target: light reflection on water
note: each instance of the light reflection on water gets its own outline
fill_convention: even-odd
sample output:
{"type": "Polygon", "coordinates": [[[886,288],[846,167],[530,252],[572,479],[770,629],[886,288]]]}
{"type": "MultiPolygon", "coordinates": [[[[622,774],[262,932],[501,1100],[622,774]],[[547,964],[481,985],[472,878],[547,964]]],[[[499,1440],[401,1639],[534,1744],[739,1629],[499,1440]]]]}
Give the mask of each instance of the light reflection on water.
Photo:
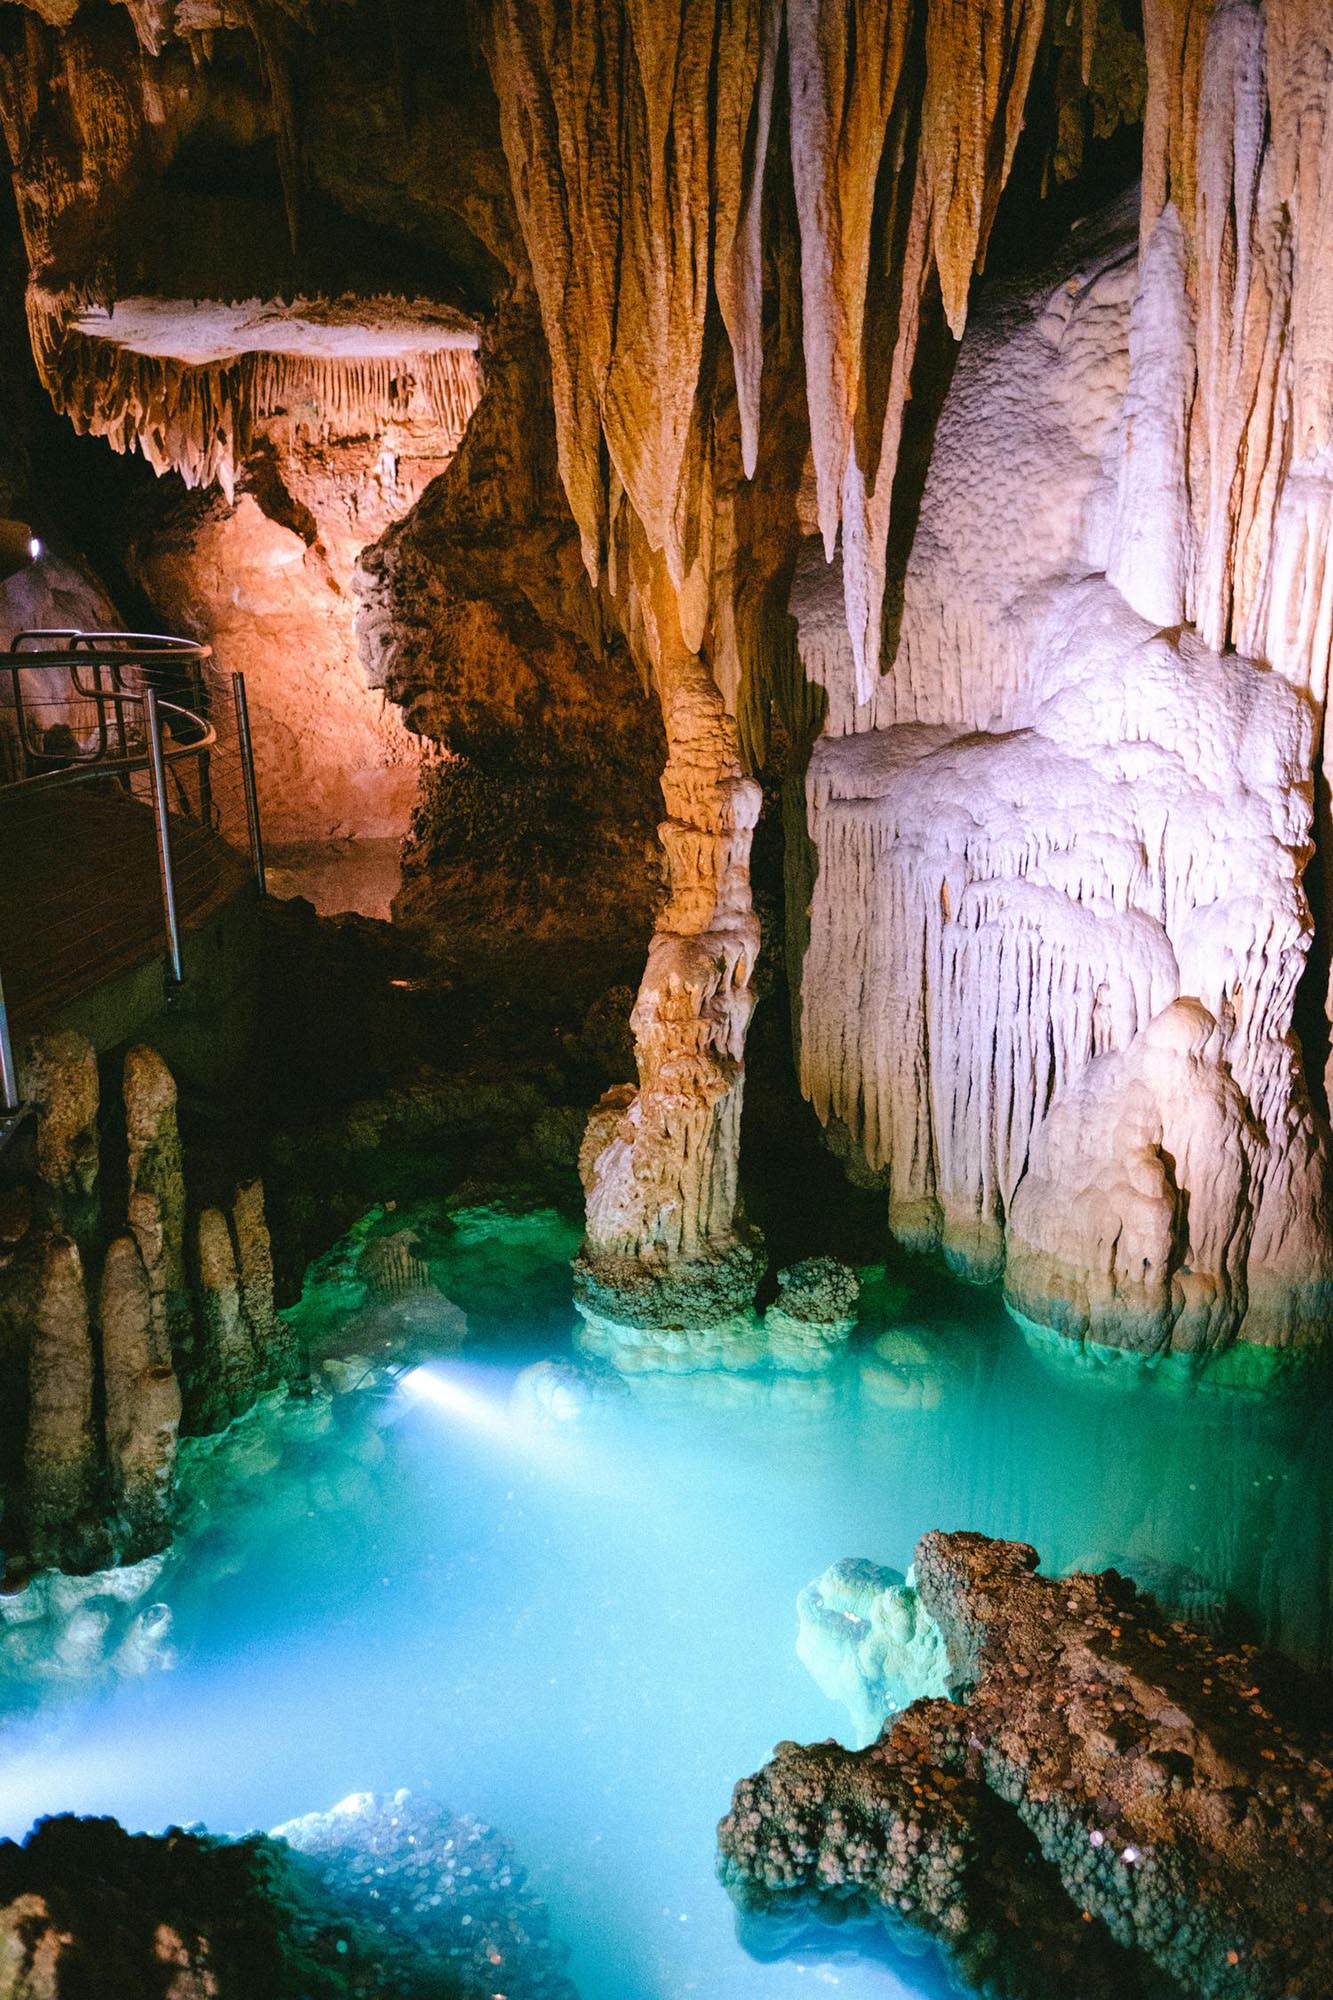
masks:
{"type": "Polygon", "coordinates": [[[1050,1569],[1113,1562],[1208,1614],[1222,1598],[1307,1659],[1324,1644],[1328,1612],[1328,1475],[1319,1446],[1324,1420],[1309,1392],[1267,1398],[1116,1383],[1054,1370],[1030,1353],[989,1299],[939,1287],[879,1354],[872,1329],[828,1376],[638,1373],[558,1406],[569,1421],[542,1423],[510,1399],[517,1372],[543,1357],[570,1361],[566,1231],[552,1220],[543,1236],[477,1224],[431,1265],[437,1285],[470,1314],[468,1348],[432,1363],[413,1393],[342,1395],[322,1436],[300,1411],[245,1426],[192,1477],[194,1520],[159,1588],[175,1613],[176,1669],[50,1703],[9,1728],[0,1775],[0,1830],[18,1836],[41,1810],[108,1811],[135,1828],[201,1820],[219,1831],[271,1825],[363,1789],[419,1788],[494,1823],[513,1843],[566,1942],[582,2000],[784,2000],[818,1985],[855,2000],[950,1991],[934,1958],[872,1957],[830,1937],[827,1950],[762,1964],[740,1951],[728,1901],[713,1879],[713,1833],[735,1779],[759,1765],[780,1737],[851,1739],[849,1717],[820,1694],[794,1654],[796,1593],[832,1561],[855,1554],[904,1569],[923,1530],[965,1526],[1033,1541],[1050,1569]]]}

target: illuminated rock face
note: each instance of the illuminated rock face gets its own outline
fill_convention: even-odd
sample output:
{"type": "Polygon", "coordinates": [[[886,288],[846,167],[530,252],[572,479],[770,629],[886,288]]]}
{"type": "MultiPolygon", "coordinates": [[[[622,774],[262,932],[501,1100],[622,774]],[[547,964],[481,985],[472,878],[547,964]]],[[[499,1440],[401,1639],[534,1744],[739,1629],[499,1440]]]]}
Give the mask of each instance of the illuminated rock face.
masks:
{"type": "Polygon", "coordinates": [[[1308,680],[1211,646],[1182,620],[1203,587],[1189,528],[1168,516],[1187,490],[1169,420],[1194,391],[1180,229],[1154,222],[1143,258],[1115,217],[1087,235],[1079,268],[996,296],[968,334],[941,421],[906,582],[899,651],[869,701],[859,701],[855,661],[815,565],[803,563],[794,597],[806,673],[829,690],[829,730],[811,757],[807,805],[819,862],[803,985],[801,1074],[819,1113],[842,1118],[890,1178],[890,1222],[902,1241],[943,1252],[967,1276],[1005,1279],[1010,1302],[1025,1318],[1072,1336],[1148,1352],[1205,1350],[1240,1338],[1281,1347],[1321,1337],[1333,1278],[1327,1232],[1328,1130],[1311,1109],[1291,1020],[1313,928],[1301,881],[1311,844],[1310,776],[1316,715],[1308,680]]]}
{"type": "Polygon", "coordinates": [[[351,436],[319,440],[293,415],[266,424],[232,503],[216,490],[208,499],[187,500],[135,549],[136,576],[172,627],[209,641],[222,670],[244,669],[251,712],[261,812],[267,840],[277,844],[319,843],[335,837],[403,838],[416,795],[422,744],[381,688],[369,685],[357,650],[355,574],[361,550],[413,506],[428,483],[446,467],[458,436],[441,432],[425,413],[382,429],[354,426],[351,436]]]}

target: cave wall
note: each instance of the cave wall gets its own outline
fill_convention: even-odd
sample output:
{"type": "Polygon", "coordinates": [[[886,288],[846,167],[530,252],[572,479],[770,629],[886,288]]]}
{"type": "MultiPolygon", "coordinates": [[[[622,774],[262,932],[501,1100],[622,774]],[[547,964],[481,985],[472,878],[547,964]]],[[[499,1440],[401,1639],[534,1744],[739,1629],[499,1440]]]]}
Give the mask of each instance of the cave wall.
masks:
{"type": "MultiPolygon", "coordinates": [[[[139,558],[155,589],[218,603],[249,544],[269,543],[316,596],[326,558],[342,592],[337,643],[346,662],[346,522],[377,530],[358,570],[360,746],[389,756],[400,725],[371,720],[381,688],[433,746],[400,913],[463,940],[499,926],[654,925],[634,1014],[639,1084],[600,1105],[585,1141],[585,1299],[644,1318],[657,1284],[685,1285],[703,1319],[748,1302],[764,1260],[741,1207],[740,1122],[759,936],[748,866],[768,740],[811,745],[804,838],[791,841],[803,1088],[889,1176],[891,1226],[978,1279],[1006,1275],[1012,1305],[1035,1327],[1147,1350],[1312,1343],[1328,1306],[1327,1130],[1296,1031],[1328,963],[1306,899],[1311,850],[1330,851],[1315,788],[1333,623],[1327,604],[1329,22],[1315,0],[1147,0],[1140,16],[1115,0],[951,0],[951,5],[485,0],[443,25],[407,8],[386,43],[364,10],[251,10],[247,25],[87,3],[53,26],[26,10],[5,25],[3,99],[30,268],[29,313],[39,370],[63,408],[203,482],[242,480],[234,518],[213,498],[187,531],[208,548],[197,575],[164,542],[139,558]],[[219,134],[233,153],[268,148],[280,188],[267,201],[296,239],[323,202],[433,268],[480,336],[485,387],[456,460],[388,523],[355,424],[298,439],[292,386],[89,359],[79,312],[150,269],[134,219],[219,134]],[[1093,195],[1098,148],[1142,120],[1139,197],[1077,228],[1040,272],[1012,273],[1062,183],[1093,195]],[[647,688],[661,714],[663,903],[646,856],[647,688]],[[1009,274],[983,279],[993,236],[1009,274]]],[[[378,437],[395,414],[377,390],[364,398],[378,437]]]]}

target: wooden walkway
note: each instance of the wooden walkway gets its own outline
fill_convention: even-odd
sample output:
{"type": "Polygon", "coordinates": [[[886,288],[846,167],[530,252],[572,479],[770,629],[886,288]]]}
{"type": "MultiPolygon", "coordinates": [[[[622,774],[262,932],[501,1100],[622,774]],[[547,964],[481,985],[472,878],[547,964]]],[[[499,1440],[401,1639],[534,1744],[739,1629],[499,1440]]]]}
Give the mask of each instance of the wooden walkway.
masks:
{"type": "MultiPolygon", "coordinates": [[[[150,806],[109,780],[49,789],[16,787],[0,793],[0,974],[14,1034],[30,1033],[62,1008],[116,976],[165,956],[166,946],[154,823],[150,806]]],[[[247,864],[226,842],[187,819],[173,817],[171,827],[179,922],[184,930],[201,924],[251,876],[247,864]]]]}

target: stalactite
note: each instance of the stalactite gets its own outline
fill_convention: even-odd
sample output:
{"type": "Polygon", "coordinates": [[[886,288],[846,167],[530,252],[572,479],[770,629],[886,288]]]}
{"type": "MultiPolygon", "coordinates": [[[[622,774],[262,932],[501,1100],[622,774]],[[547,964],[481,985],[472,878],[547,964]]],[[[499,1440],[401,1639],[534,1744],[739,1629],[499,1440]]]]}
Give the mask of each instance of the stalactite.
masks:
{"type": "MultiPolygon", "coordinates": [[[[946,314],[957,333],[1012,161],[1044,20],[1044,0],[957,0],[942,8],[841,7],[815,0],[683,0],[675,8],[636,0],[493,0],[488,52],[509,164],[552,357],[560,468],[592,578],[609,571],[615,600],[629,577],[628,627],[656,635],[644,649],[656,678],[669,733],[667,849],[673,887],[636,1012],[642,1080],[664,1073],[665,1036],[694,1051],[715,1044],[736,1067],[736,1109],[753,942],[742,937],[750,806],[737,810],[736,739],[718,688],[735,701],[742,681],[730,508],[719,478],[710,294],[731,343],[743,474],[754,475],[762,461],[759,225],[781,21],[786,29],[791,162],[799,224],[810,426],[827,554],[842,524],[843,574],[861,701],[869,700],[877,673],[893,478],[926,287],[937,270],[946,314]],[[732,847],[724,869],[706,858],[721,823],[732,847]],[[719,930],[715,883],[726,877],[731,914],[719,930]],[[709,1025],[728,987],[725,1033],[709,1025]]],[[[665,1117],[659,1139],[645,1138],[653,1094],[645,1080],[638,1098],[591,1143],[590,1245],[684,1256],[719,1239],[735,1179],[733,1116],[710,1113],[723,1200],[701,1231],[690,1211],[701,1174],[691,1125],[665,1117]],[[657,1182],[671,1146],[676,1190],[645,1205],[673,1222],[625,1222],[626,1190],[640,1168],[657,1182]]]]}
{"type": "MultiPolygon", "coordinates": [[[[283,411],[296,411],[315,438],[349,436],[413,416],[425,417],[440,433],[442,456],[457,448],[481,392],[480,363],[472,346],[438,347],[389,356],[342,357],[247,351],[226,360],[199,364],[138,352],[70,326],[68,306],[35,289],[29,294],[29,324],[40,375],[53,402],[80,432],[105,437],[121,452],[139,451],[157,472],[176,471],[190,487],[219,482],[230,499],[238,472],[262,423],[283,411]]],[[[401,300],[365,302],[366,315],[402,310],[401,300]]]]}

